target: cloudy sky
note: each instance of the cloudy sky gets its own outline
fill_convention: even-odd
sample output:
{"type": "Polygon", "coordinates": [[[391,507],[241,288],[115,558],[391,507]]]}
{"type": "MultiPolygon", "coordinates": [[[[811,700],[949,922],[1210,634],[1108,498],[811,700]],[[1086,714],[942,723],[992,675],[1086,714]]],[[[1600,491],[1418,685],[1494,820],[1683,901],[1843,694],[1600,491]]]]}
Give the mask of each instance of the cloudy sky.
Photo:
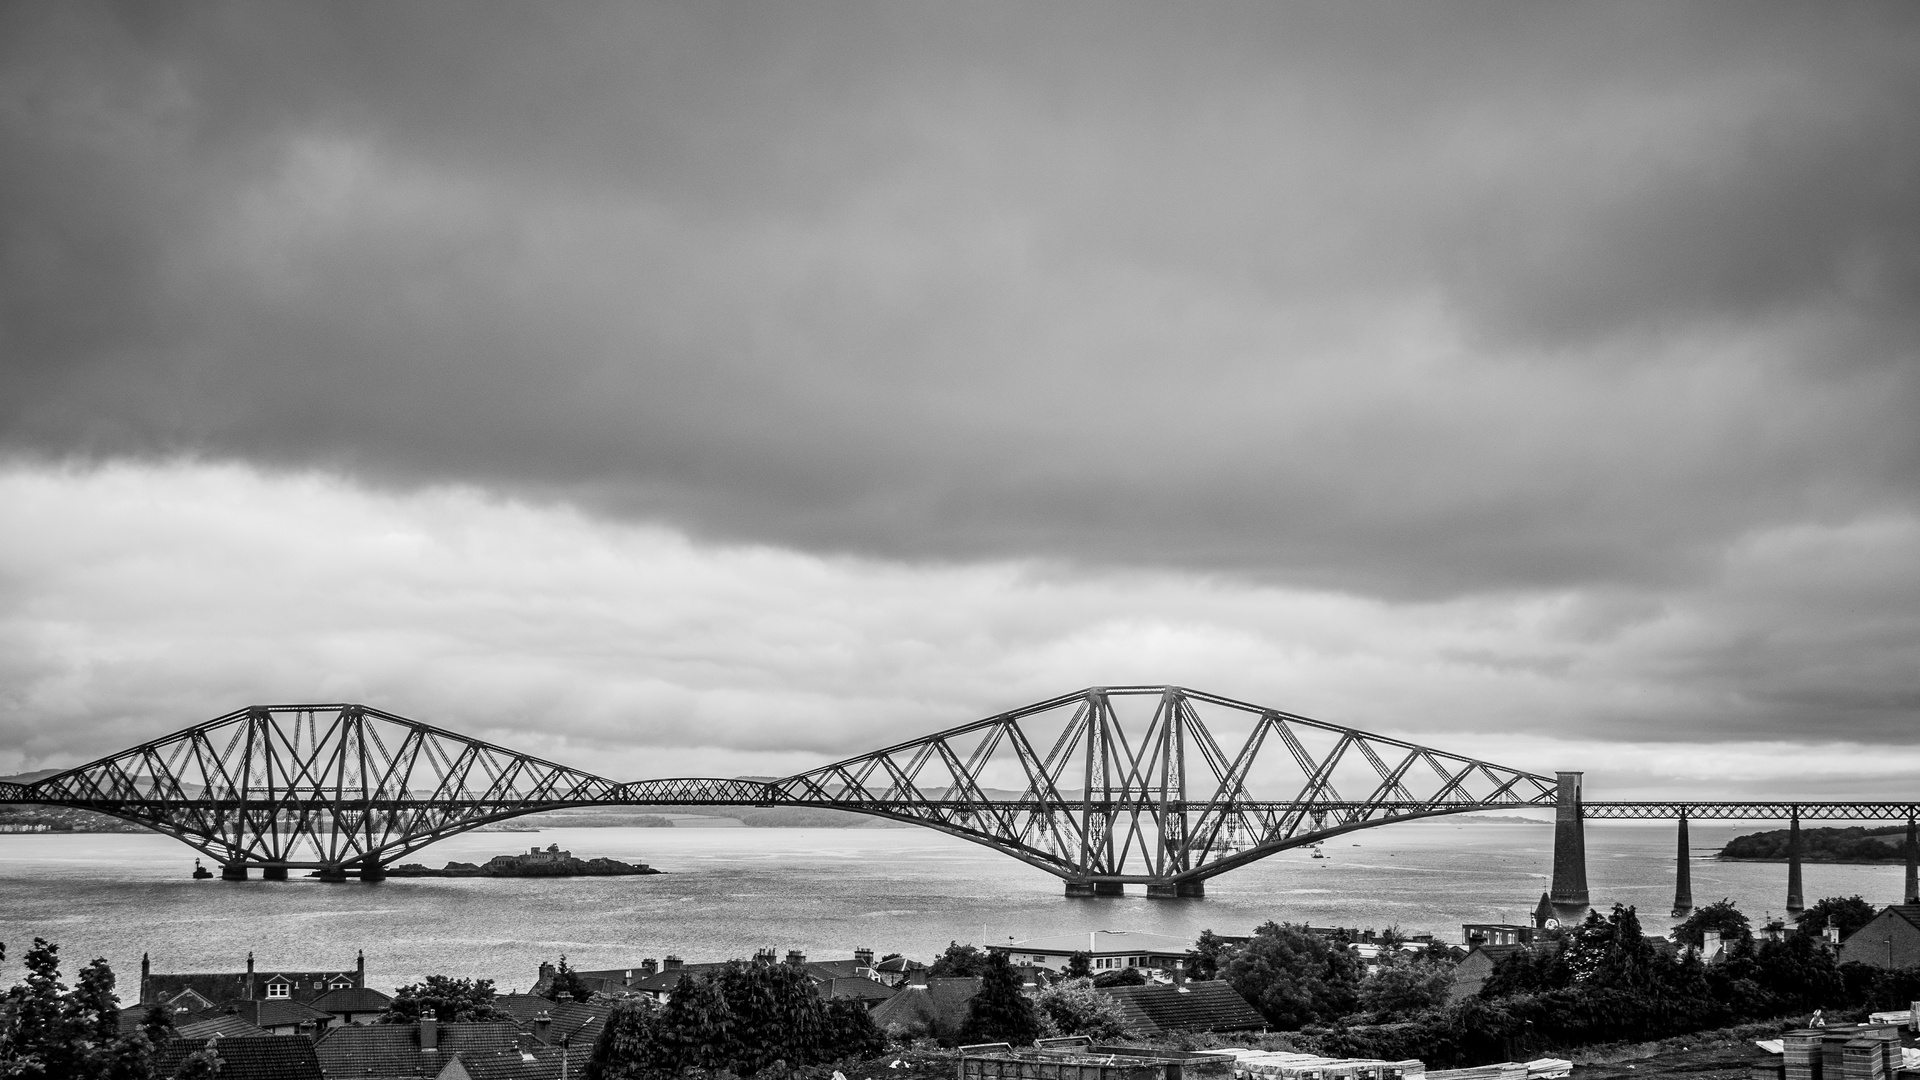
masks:
{"type": "Polygon", "coordinates": [[[1920,735],[1920,6],[1889,5],[1202,4],[13,4],[0,13],[0,771],[69,764],[255,701],[357,700],[623,777],[789,771],[1091,684],[1174,682],[1537,769],[1586,768],[1590,794],[1912,794],[1920,735]]]}

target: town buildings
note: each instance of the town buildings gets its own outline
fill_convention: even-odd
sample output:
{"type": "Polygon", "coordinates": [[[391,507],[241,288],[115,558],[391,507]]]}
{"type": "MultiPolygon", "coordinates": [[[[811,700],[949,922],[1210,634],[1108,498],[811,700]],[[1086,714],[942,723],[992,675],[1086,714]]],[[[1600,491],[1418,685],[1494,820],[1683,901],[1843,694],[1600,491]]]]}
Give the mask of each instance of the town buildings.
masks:
{"type": "Polygon", "coordinates": [[[1086,954],[1093,974],[1130,968],[1169,971],[1184,966],[1192,945],[1190,941],[1163,935],[1129,931],[1098,930],[1080,934],[1059,934],[988,945],[987,951],[1005,956],[1014,966],[1029,965],[1058,970],[1065,969],[1074,954],[1086,954]]]}

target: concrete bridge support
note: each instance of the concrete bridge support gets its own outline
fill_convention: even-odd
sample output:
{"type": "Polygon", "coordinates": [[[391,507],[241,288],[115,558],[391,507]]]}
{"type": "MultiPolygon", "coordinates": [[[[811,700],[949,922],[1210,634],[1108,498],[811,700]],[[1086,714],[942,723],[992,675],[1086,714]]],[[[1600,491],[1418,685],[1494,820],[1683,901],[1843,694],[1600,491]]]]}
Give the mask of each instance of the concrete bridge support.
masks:
{"type": "Polygon", "coordinates": [[[1116,897],[1125,895],[1124,883],[1112,881],[1086,881],[1066,880],[1065,885],[1065,896],[1070,897],[1116,897]]]}
{"type": "Polygon", "coordinates": [[[1147,884],[1147,896],[1152,899],[1203,898],[1205,894],[1204,881],[1185,882],[1151,883],[1147,884]]]}
{"type": "Polygon", "coordinates": [[[1585,864],[1583,812],[1581,802],[1582,772],[1558,772],[1553,878],[1549,898],[1562,925],[1575,925],[1584,919],[1590,907],[1585,864]]]}
{"type": "Polygon", "coordinates": [[[1786,912],[1790,919],[1805,911],[1802,877],[1802,853],[1798,810],[1795,806],[1791,812],[1788,847],[1788,876],[1786,912]]]}
{"type": "Polygon", "coordinates": [[[1683,813],[1678,820],[1678,834],[1676,864],[1676,883],[1674,907],[1672,913],[1674,917],[1684,917],[1691,912],[1693,905],[1691,894],[1689,829],[1687,816],[1683,813]]]}
{"type": "Polygon", "coordinates": [[[1920,833],[1916,833],[1916,820],[1910,816],[1907,823],[1903,896],[1903,904],[1920,904],[1920,833]]]}
{"type": "Polygon", "coordinates": [[[244,881],[249,879],[248,867],[243,863],[229,863],[223,865],[221,872],[221,879],[227,881],[244,881]]]}

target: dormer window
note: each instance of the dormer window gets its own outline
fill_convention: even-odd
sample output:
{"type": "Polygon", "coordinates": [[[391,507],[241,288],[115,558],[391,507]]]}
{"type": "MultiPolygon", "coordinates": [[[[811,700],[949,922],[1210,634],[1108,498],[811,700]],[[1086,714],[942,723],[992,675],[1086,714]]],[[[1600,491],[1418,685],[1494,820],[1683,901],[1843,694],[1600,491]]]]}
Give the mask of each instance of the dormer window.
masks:
{"type": "Polygon", "coordinates": [[[266,985],[266,998],[271,999],[286,999],[290,997],[291,983],[276,981],[266,985]]]}

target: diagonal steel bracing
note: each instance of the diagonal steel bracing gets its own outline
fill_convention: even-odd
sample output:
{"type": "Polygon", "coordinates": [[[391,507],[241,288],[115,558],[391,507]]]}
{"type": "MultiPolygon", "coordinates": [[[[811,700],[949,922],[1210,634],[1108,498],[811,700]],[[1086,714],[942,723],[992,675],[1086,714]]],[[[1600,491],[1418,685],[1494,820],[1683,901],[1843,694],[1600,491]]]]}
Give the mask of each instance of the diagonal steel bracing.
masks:
{"type": "Polygon", "coordinates": [[[1179,890],[1268,854],[1347,831],[1418,817],[1483,808],[1554,804],[1553,779],[1179,687],[1129,686],[1083,690],[774,781],[686,778],[620,783],[356,704],[259,706],[229,714],[29,785],[0,785],[0,801],[48,803],[99,810],[173,835],[228,867],[312,868],[377,876],[380,867],[443,837],[495,820],[540,810],[587,805],[782,805],[837,808],[911,822],[976,841],[1076,883],[1114,885],[1132,882],[1179,890]]]}

